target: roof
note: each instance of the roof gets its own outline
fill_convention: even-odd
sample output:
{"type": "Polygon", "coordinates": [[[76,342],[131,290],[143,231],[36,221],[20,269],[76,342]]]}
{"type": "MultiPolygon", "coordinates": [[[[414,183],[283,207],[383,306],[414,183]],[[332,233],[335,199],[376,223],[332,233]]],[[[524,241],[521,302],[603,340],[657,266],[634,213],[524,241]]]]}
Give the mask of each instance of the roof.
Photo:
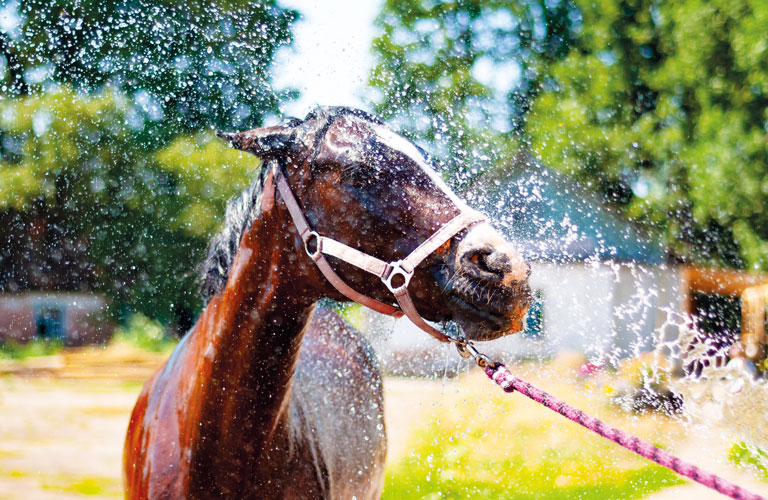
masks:
{"type": "Polygon", "coordinates": [[[590,259],[660,263],[665,261],[665,250],[658,240],[615,213],[575,180],[535,163],[527,163],[522,166],[486,174],[479,178],[474,186],[483,192],[486,213],[493,217],[495,225],[520,247],[521,252],[530,260],[576,261],[590,259]]]}

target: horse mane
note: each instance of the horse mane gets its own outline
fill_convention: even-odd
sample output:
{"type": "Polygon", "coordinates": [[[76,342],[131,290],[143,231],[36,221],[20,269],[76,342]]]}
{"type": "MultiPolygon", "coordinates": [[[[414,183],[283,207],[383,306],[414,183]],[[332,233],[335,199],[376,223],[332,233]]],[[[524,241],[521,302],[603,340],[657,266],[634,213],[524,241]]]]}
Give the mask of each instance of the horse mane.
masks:
{"type": "MultiPolygon", "coordinates": [[[[208,301],[225,287],[232,264],[239,248],[242,236],[261,215],[260,205],[264,181],[264,173],[267,169],[261,168],[257,181],[227,203],[225,219],[223,229],[211,239],[206,256],[199,266],[200,292],[203,298],[208,301]]],[[[307,114],[304,120],[289,117],[283,124],[294,127],[310,120],[318,120],[317,137],[321,137],[336,118],[351,115],[376,124],[384,125],[379,119],[362,110],[339,106],[326,106],[315,108],[307,114]]]]}

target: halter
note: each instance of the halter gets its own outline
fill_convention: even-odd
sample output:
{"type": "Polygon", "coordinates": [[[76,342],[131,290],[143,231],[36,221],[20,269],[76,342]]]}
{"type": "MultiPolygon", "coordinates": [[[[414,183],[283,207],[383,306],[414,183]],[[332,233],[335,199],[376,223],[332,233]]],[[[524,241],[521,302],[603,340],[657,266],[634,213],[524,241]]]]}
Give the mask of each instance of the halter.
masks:
{"type": "Polygon", "coordinates": [[[393,261],[388,263],[331,238],[319,234],[310,227],[281,169],[278,167],[274,169],[274,177],[280,194],[303,241],[306,252],[329,282],[341,293],[349,299],[380,313],[398,318],[405,315],[417,326],[442,342],[448,342],[452,339],[427,323],[418,312],[408,291],[408,286],[416,268],[421,262],[458,233],[474,224],[486,220],[482,214],[467,207],[459,207],[460,213],[440,228],[403,259],[393,261]],[[394,296],[399,306],[395,307],[367,296],[351,288],[330,266],[324,255],[329,255],[355,266],[379,277],[387,288],[394,296]]]}

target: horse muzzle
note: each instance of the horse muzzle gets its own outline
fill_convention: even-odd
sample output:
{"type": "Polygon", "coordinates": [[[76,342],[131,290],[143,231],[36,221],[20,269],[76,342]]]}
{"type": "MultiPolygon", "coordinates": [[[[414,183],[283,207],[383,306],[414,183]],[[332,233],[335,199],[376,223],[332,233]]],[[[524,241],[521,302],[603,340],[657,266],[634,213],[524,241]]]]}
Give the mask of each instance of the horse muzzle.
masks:
{"type": "Polygon", "coordinates": [[[467,338],[474,340],[489,340],[520,331],[523,326],[523,319],[531,303],[531,293],[528,281],[530,268],[513,246],[486,222],[472,226],[458,243],[447,268],[450,274],[442,282],[449,304],[455,308],[454,319],[462,328],[467,338]]]}

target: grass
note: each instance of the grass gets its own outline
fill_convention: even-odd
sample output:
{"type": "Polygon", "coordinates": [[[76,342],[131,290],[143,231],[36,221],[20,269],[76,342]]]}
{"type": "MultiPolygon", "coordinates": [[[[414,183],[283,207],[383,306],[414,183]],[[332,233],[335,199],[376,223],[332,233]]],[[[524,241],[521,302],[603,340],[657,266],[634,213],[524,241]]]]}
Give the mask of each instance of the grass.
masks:
{"type": "Polygon", "coordinates": [[[123,493],[120,480],[109,477],[74,476],[62,474],[31,473],[27,471],[13,470],[0,470],[0,478],[26,480],[30,480],[38,483],[41,489],[53,492],[72,493],[88,496],[111,497],[121,497],[123,493]]]}
{"type": "Polygon", "coordinates": [[[21,360],[33,357],[54,355],[63,348],[63,344],[59,341],[49,340],[35,339],[25,343],[16,342],[8,340],[0,342],[0,360],[21,360]]]}
{"type": "Polygon", "coordinates": [[[124,343],[128,344],[133,347],[150,352],[161,353],[170,353],[176,345],[177,341],[166,334],[161,324],[140,314],[134,314],[128,318],[125,325],[119,327],[115,332],[111,342],[124,343]]]}
{"type": "Polygon", "coordinates": [[[743,442],[737,442],[731,446],[728,457],[730,461],[739,467],[743,467],[753,472],[759,478],[764,481],[768,482],[768,452],[757,447],[749,445],[743,442]]]}
{"type": "Polygon", "coordinates": [[[73,493],[86,496],[115,497],[120,498],[123,494],[120,482],[112,478],[102,477],[63,477],[49,478],[41,484],[41,488],[45,490],[67,493],[73,493]]]}
{"type": "Polygon", "coordinates": [[[76,379],[28,378],[0,378],[0,498],[122,498],[121,464],[122,444],[129,413],[135,399],[136,390],[127,395],[119,381],[96,381],[76,379]]]}
{"type": "MultiPolygon", "coordinates": [[[[674,473],[636,456],[520,396],[482,390],[480,396],[471,393],[485,381],[478,373],[454,395],[449,408],[444,408],[413,434],[411,453],[387,470],[383,499],[446,499],[487,498],[519,500],[576,498],[583,499],[634,499],[682,482],[674,473]]],[[[629,417],[613,413],[611,420],[615,424],[654,440],[665,423],[656,421],[662,417],[629,417]]],[[[601,418],[612,412],[596,398],[563,382],[550,384],[565,399],[592,412],[598,408],[601,418]]]]}

